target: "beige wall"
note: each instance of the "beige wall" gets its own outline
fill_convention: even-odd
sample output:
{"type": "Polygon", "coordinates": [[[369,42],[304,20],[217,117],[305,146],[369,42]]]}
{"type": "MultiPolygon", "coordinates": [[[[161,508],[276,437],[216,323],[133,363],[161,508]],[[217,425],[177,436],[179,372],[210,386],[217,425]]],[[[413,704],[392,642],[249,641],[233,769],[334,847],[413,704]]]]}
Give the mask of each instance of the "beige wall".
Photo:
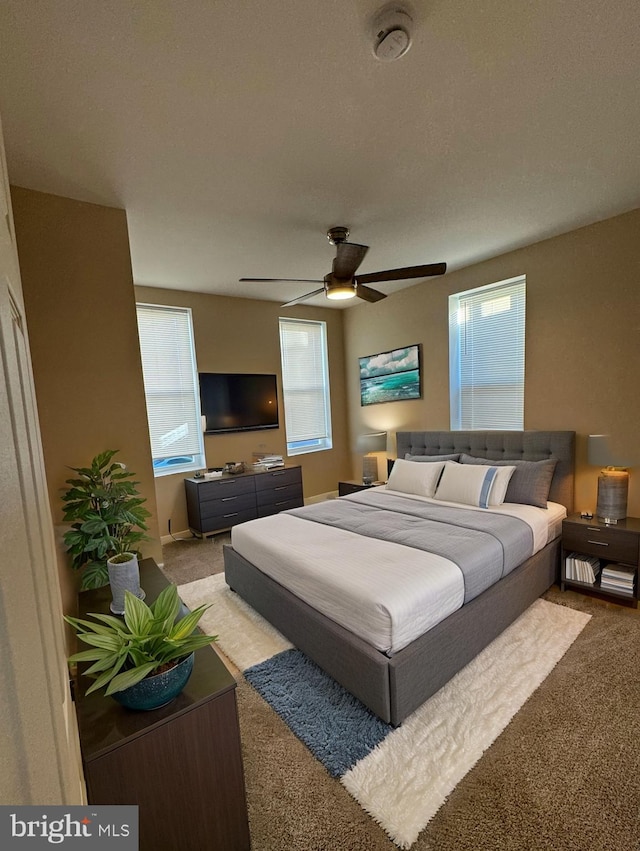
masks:
{"type": "MultiPolygon", "coordinates": [[[[338,479],[361,475],[361,456],[352,451],[358,435],[365,431],[388,430],[393,453],[393,433],[404,428],[449,428],[447,295],[521,274],[527,275],[527,315],[525,428],[569,428],[578,432],[576,508],[594,507],[597,471],[586,466],[586,436],[590,433],[610,433],[637,456],[639,409],[634,377],[639,361],[640,325],[638,289],[640,210],[626,214],[405,289],[378,303],[357,305],[344,311],[299,306],[283,311],[277,303],[133,286],[125,212],[16,188],[12,193],[48,479],[54,522],[61,519],[59,496],[70,465],[82,464],[108,445],[121,450],[121,457],[137,474],[154,515],[150,530],[155,539],[144,552],[161,561],[158,535],[167,535],[169,518],[174,534],[188,528],[182,474],[156,478],[152,476],[134,309],[135,300],[192,307],[199,370],[280,372],[278,318],[281,314],[328,321],[334,450],[291,459],[302,464],[305,498],[335,490],[338,479]],[[357,357],[417,342],[423,345],[423,400],[360,407],[357,357]]],[[[219,466],[229,459],[250,461],[253,451],[286,452],[281,392],[281,429],[204,438],[207,466],[219,466]]],[[[632,470],[628,514],[640,517],[640,472],[632,470]]]]}
{"type": "MultiPolygon", "coordinates": [[[[142,377],[126,216],[124,211],[15,187],[11,190],[18,249],[50,503],[59,539],[62,516],[61,494],[71,473],[68,467],[85,465],[98,453],[110,448],[119,450],[118,458],[134,471],[153,517],[149,520],[151,541],[142,547],[143,554],[161,561],[154,487],[142,377]]],[[[60,573],[65,609],[70,609],[75,598],[75,578],[68,567],[64,548],[60,545],[60,573]]]]}
{"type": "MultiPolygon", "coordinates": [[[[188,307],[192,309],[197,363],[199,371],[274,373],[278,375],[280,425],[279,429],[233,434],[204,436],[207,467],[221,466],[230,459],[252,463],[252,452],[279,453],[286,457],[286,442],[282,396],[278,319],[280,315],[325,321],[327,326],[334,449],[290,458],[289,463],[301,464],[305,498],[336,490],[338,480],[348,476],[351,462],[347,436],[346,402],[344,376],[343,311],[299,306],[283,310],[278,303],[145,287],[135,287],[136,299],[141,302],[188,307]]],[[[167,520],[171,519],[172,534],[188,529],[183,473],[156,478],[156,490],[160,531],[163,536],[168,532],[167,520]]]]}
{"type": "MultiPolygon", "coordinates": [[[[448,344],[448,294],[527,274],[525,412],[525,429],[569,429],[577,431],[576,511],[595,507],[597,470],[586,465],[587,434],[610,433],[639,466],[631,470],[628,515],[640,516],[640,399],[637,389],[640,349],[640,209],[569,233],[405,289],[378,303],[358,306],[345,311],[345,331],[348,399],[352,439],[363,430],[449,429],[448,344]],[[421,342],[423,357],[423,398],[419,401],[387,403],[360,408],[359,398],[358,357],[421,342]]],[[[360,457],[354,456],[354,475],[360,470],[360,457]]]]}

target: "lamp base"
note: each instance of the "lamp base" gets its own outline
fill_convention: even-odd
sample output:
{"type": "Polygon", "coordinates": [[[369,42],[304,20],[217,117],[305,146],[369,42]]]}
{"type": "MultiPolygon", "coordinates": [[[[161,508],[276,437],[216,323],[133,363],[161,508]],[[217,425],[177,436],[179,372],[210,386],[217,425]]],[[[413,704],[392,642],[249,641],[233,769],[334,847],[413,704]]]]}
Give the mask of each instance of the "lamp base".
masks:
{"type": "Polygon", "coordinates": [[[365,455],[363,458],[363,484],[371,484],[378,479],[378,458],[374,455],[365,455]]]}
{"type": "Polygon", "coordinates": [[[610,470],[602,470],[598,478],[598,492],[596,514],[597,518],[607,524],[614,524],[627,517],[627,504],[629,477],[628,471],[610,470]]]}

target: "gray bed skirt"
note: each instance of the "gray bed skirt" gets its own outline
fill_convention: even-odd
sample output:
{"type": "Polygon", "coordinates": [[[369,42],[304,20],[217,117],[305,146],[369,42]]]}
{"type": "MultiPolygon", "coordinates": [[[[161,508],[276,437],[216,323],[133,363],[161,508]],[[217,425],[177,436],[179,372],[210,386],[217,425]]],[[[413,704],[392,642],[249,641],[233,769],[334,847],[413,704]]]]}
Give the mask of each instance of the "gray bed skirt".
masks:
{"type": "Polygon", "coordinates": [[[293,643],[383,720],[397,726],[495,638],[558,579],[560,539],[556,539],[507,576],[396,654],[390,657],[374,649],[360,638],[324,616],[255,567],[229,546],[224,547],[226,583],[293,643]]]}
{"type": "MultiPolygon", "coordinates": [[[[241,556],[230,545],[224,548],[225,576],[228,585],[293,643],[383,720],[397,726],[490,643],[559,578],[560,538],[556,539],[509,574],[393,656],[387,656],[305,603],[241,556]]],[[[397,434],[398,456],[403,458],[405,453],[438,455],[461,452],[489,458],[535,460],[555,457],[557,464],[550,494],[550,500],[563,504],[570,512],[573,508],[574,432],[565,431],[529,432],[461,432],[402,432],[397,434]]]]}

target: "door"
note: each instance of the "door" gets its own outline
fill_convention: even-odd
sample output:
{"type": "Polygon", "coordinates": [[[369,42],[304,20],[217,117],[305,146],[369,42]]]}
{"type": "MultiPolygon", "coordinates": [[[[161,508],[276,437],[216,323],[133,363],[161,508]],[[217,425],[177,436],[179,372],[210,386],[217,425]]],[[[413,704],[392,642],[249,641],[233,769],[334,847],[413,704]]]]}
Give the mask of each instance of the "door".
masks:
{"type": "Polygon", "coordinates": [[[83,804],[83,787],[75,715],[70,695],[53,529],[47,494],[29,352],[28,339],[11,211],[8,179],[0,125],[0,645],[3,654],[0,669],[0,802],[8,804],[83,804]]]}

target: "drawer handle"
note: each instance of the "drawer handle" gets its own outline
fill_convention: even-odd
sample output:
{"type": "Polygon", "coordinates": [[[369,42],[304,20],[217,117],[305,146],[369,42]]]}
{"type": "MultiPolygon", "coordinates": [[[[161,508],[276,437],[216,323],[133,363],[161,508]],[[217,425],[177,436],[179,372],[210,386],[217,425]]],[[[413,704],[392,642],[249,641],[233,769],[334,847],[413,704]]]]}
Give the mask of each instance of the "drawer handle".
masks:
{"type": "Polygon", "coordinates": [[[238,512],[234,512],[236,513],[232,513],[223,515],[224,519],[225,518],[233,517],[238,515],[238,512]]]}
{"type": "Polygon", "coordinates": [[[233,479],[228,479],[230,480],[224,480],[219,483],[221,485],[234,485],[238,482],[237,481],[233,479]]]}
{"type": "Polygon", "coordinates": [[[598,541],[588,540],[587,543],[607,547],[609,546],[609,543],[607,542],[598,541]]]}
{"type": "Polygon", "coordinates": [[[277,486],[273,489],[276,491],[282,490],[287,488],[288,486],[289,485],[285,485],[281,486],[277,486]]]}
{"type": "Polygon", "coordinates": [[[286,471],[281,471],[277,472],[274,472],[270,475],[274,476],[278,476],[285,475],[286,473],[286,471]]]}
{"type": "Polygon", "coordinates": [[[594,531],[599,532],[601,531],[599,527],[588,527],[586,528],[590,531],[594,531]]]}
{"type": "Polygon", "coordinates": [[[238,497],[234,496],[232,497],[230,497],[222,498],[222,502],[232,501],[236,499],[238,497]]]}
{"type": "Polygon", "coordinates": [[[276,506],[284,505],[288,503],[288,500],[284,500],[286,501],[280,501],[275,503],[276,506]]]}

